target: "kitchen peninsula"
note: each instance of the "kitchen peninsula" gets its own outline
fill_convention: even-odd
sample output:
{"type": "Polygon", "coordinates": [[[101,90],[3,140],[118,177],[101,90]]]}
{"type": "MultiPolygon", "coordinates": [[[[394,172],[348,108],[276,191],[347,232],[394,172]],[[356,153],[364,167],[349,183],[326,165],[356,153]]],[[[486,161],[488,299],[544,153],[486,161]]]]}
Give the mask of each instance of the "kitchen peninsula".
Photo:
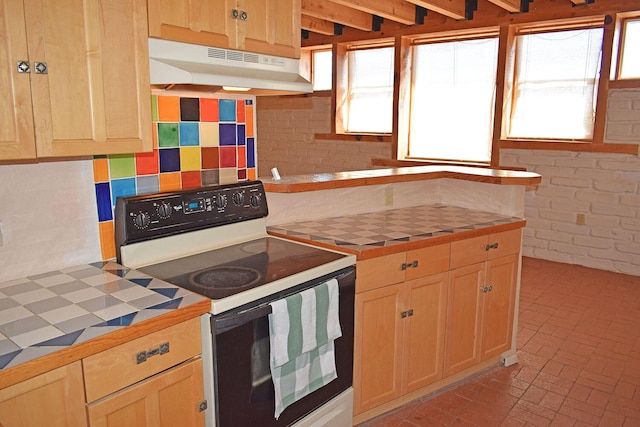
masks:
{"type": "Polygon", "coordinates": [[[278,236],[355,254],[357,259],[354,372],[354,425],[500,363],[510,365],[517,362],[515,345],[520,279],[520,255],[524,215],[524,195],[527,187],[537,185],[542,179],[535,173],[462,167],[422,166],[286,177],[280,180],[264,179],[270,210],[267,220],[269,232],[278,236]]]}

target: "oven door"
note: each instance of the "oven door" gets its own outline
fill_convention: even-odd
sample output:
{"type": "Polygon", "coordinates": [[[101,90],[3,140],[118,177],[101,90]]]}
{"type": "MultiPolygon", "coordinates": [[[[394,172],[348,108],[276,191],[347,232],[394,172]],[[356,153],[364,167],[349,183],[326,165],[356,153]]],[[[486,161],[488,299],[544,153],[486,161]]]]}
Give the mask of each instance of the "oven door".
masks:
{"type": "Polygon", "coordinates": [[[353,368],[353,338],[355,282],[355,267],[349,267],[333,274],[300,285],[271,297],[237,309],[231,312],[212,317],[214,371],[216,403],[215,407],[217,425],[221,427],[287,426],[311,413],[352,386],[353,368]],[[339,285],[339,313],[342,336],[335,341],[335,350],[337,378],[326,385],[286,408],[277,421],[274,417],[275,406],[274,397],[274,388],[270,373],[269,362],[269,335],[268,316],[271,311],[269,302],[277,300],[324,282],[332,278],[337,278],[339,285]]]}

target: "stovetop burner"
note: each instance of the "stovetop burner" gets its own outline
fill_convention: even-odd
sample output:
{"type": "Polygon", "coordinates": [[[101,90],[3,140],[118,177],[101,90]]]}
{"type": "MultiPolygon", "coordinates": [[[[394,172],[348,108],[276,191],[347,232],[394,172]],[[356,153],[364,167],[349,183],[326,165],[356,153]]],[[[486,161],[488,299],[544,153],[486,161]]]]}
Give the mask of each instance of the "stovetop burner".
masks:
{"type": "Polygon", "coordinates": [[[238,266],[223,266],[210,268],[191,274],[190,281],[194,286],[202,288],[215,288],[220,289],[227,288],[231,289],[251,287],[263,279],[263,275],[259,271],[254,268],[238,266]]]}

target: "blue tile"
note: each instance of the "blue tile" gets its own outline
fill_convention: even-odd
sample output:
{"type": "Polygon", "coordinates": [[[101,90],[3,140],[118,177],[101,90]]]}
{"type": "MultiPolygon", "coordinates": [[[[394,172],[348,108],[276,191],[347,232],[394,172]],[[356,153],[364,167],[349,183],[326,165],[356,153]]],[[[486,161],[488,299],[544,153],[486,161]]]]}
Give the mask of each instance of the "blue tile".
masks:
{"type": "Polygon", "coordinates": [[[237,135],[236,130],[236,124],[222,124],[222,122],[219,126],[219,136],[220,142],[219,142],[221,146],[236,146],[236,139],[237,135]]]}
{"type": "Polygon", "coordinates": [[[198,123],[179,123],[179,142],[180,146],[199,146],[199,127],[198,123]]]}
{"type": "Polygon", "coordinates": [[[155,289],[150,289],[153,291],[169,298],[174,298],[178,290],[178,288],[157,288],[155,289]]]}
{"type": "Polygon", "coordinates": [[[8,365],[12,360],[22,352],[22,350],[17,350],[8,354],[0,355],[0,369],[2,369],[8,365]]]}
{"type": "Polygon", "coordinates": [[[113,219],[113,214],[112,210],[111,197],[110,186],[108,182],[104,183],[95,183],[96,200],[97,204],[98,216],[100,222],[109,221],[113,219]]]}
{"type": "Polygon", "coordinates": [[[254,138],[247,138],[247,146],[246,150],[247,160],[247,167],[252,168],[252,167],[256,167],[255,150],[255,142],[254,138]]]}
{"type": "Polygon", "coordinates": [[[127,326],[131,325],[137,314],[137,312],[135,312],[127,315],[112,319],[102,323],[94,326],[96,327],[119,326],[127,326]]]}
{"type": "Polygon", "coordinates": [[[125,178],[123,179],[117,179],[111,181],[112,196],[112,201],[113,205],[115,205],[117,197],[124,197],[129,196],[136,195],[136,183],[135,178],[125,178]]]}
{"type": "Polygon", "coordinates": [[[253,100],[247,99],[245,101],[245,105],[253,105],[253,100]]]}
{"type": "Polygon", "coordinates": [[[151,278],[133,278],[131,279],[127,279],[130,281],[144,287],[147,287],[152,280],[151,278]]]}
{"type": "Polygon", "coordinates": [[[167,149],[159,149],[160,168],[160,172],[175,172],[180,170],[180,154],[178,148],[171,148],[167,149]]]}
{"type": "Polygon", "coordinates": [[[219,102],[219,122],[227,121],[236,122],[236,100],[220,99],[219,102]]]}
{"type": "Polygon", "coordinates": [[[246,137],[245,139],[246,131],[246,126],[243,124],[238,124],[237,127],[237,137],[238,145],[242,145],[242,146],[246,144],[246,137]]]}
{"type": "Polygon", "coordinates": [[[149,308],[151,310],[160,309],[158,310],[174,309],[179,309],[182,302],[182,297],[175,300],[173,300],[158,304],[149,308]]]}

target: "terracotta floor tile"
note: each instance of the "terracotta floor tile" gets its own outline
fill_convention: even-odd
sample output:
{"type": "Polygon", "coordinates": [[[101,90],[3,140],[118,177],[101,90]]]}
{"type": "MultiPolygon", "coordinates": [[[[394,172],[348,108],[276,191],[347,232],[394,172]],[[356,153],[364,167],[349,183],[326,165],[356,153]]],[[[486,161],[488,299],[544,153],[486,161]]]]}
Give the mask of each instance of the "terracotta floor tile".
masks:
{"type": "Polygon", "coordinates": [[[517,344],[519,363],[507,368],[495,367],[458,385],[421,398],[389,413],[363,423],[360,427],[436,427],[440,426],[485,427],[574,427],[591,426],[614,427],[640,427],[640,277],[626,275],[523,257],[517,344]]]}

